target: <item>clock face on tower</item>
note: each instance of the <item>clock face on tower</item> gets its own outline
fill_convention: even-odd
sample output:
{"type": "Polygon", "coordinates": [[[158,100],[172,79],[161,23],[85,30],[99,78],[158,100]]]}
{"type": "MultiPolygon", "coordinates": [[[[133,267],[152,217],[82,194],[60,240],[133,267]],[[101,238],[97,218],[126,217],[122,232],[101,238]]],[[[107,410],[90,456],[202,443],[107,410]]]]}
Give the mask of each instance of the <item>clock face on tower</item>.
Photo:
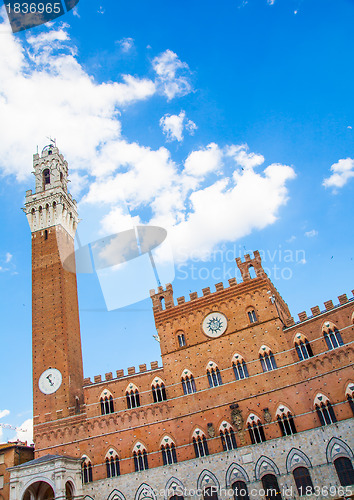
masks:
{"type": "Polygon", "coordinates": [[[49,368],[42,373],[39,379],[38,385],[41,392],[47,395],[51,394],[57,391],[61,385],[62,381],[62,376],[61,372],[57,369],[53,368],[49,368]]]}
{"type": "Polygon", "coordinates": [[[203,332],[209,337],[216,338],[222,335],[226,331],[227,325],[227,319],[222,313],[218,312],[214,312],[207,315],[204,319],[202,325],[203,332]]]}

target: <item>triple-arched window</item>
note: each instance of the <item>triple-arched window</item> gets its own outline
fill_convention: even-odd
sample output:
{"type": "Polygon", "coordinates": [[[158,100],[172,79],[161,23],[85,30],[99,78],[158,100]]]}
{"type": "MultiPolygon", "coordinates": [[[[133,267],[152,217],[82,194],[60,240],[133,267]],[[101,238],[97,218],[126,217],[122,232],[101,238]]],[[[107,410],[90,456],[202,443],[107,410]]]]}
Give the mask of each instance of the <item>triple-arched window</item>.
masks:
{"type": "Polygon", "coordinates": [[[340,332],[334,324],[328,321],[324,324],[322,331],[328,348],[330,350],[331,350],[343,345],[344,345],[340,332]]]}
{"type": "Polygon", "coordinates": [[[232,365],[236,381],[237,380],[243,379],[249,377],[247,366],[242,356],[236,353],[233,357],[232,360],[232,365]]]}
{"type": "Polygon", "coordinates": [[[162,439],[161,444],[161,451],[162,455],[163,465],[167,465],[174,464],[178,462],[177,457],[175,444],[169,436],[166,436],[162,439]]]}
{"type": "Polygon", "coordinates": [[[220,372],[217,366],[214,362],[210,361],[207,366],[207,375],[210,388],[215,387],[222,385],[222,380],[220,372]]]}
{"type": "Polygon", "coordinates": [[[260,349],[259,354],[260,361],[263,372],[267,372],[276,369],[277,367],[274,356],[272,352],[268,346],[263,345],[260,349]]]}
{"type": "Polygon", "coordinates": [[[138,389],[135,385],[135,384],[130,383],[126,390],[126,395],[127,407],[128,409],[135,408],[140,406],[140,398],[138,389]]]}
{"type": "Polygon", "coordinates": [[[308,340],[303,334],[299,333],[297,334],[296,334],[294,342],[296,351],[300,361],[313,357],[313,352],[310,344],[308,340]]]}
{"type": "Polygon", "coordinates": [[[188,394],[195,393],[196,391],[196,387],[194,378],[192,374],[189,370],[187,370],[187,369],[183,371],[181,378],[183,392],[185,395],[188,394]]]}
{"type": "Polygon", "coordinates": [[[120,467],[119,458],[117,453],[115,450],[111,449],[106,455],[105,461],[106,467],[106,472],[107,478],[116,477],[120,475],[120,467]]]}
{"type": "Polygon", "coordinates": [[[148,470],[149,466],[148,465],[148,461],[147,452],[145,447],[142,443],[138,442],[134,447],[133,451],[133,455],[135,472],[144,471],[144,470],[148,470]]]}
{"type": "Polygon", "coordinates": [[[314,402],[316,411],[321,424],[321,426],[328,425],[337,422],[337,418],[336,417],[332,406],[328,398],[322,394],[317,394],[314,402]]]}
{"type": "Polygon", "coordinates": [[[266,441],[266,437],[265,436],[263,427],[259,417],[254,414],[250,414],[248,418],[246,423],[251,440],[252,444],[260,443],[266,441]]]}
{"type": "Polygon", "coordinates": [[[283,437],[284,436],[291,435],[297,433],[297,431],[295,425],[293,416],[289,409],[285,406],[284,405],[280,405],[277,410],[276,413],[277,420],[281,431],[283,437]]]}
{"type": "Polygon", "coordinates": [[[107,390],[106,389],[101,393],[100,400],[101,415],[106,415],[112,413],[114,413],[114,403],[112,394],[107,390]]]}
{"type": "Polygon", "coordinates": [[[219,430],[220,432],[220,436],[224,452],[225,451],[229,451],[237,448],[237,445],[234,431],[229,423],[224,421],[220,426],[219,430]]]}
{"type": "Polygon", "coordinates": [[[196,429],[193,434],[193,440],[194,450],[196,458],[204,457],[209,455],[209,451],[207,441],[204,433],[200,429],[196,429]]]}
{"type": "Polygon", "coordinates": [[[161,379],[159,378],[155,378],[151,386],[152,386],[152,390],[153,400],[156,404],[156,402],[166,401],[167,399],[165,385],[161,379]]]}

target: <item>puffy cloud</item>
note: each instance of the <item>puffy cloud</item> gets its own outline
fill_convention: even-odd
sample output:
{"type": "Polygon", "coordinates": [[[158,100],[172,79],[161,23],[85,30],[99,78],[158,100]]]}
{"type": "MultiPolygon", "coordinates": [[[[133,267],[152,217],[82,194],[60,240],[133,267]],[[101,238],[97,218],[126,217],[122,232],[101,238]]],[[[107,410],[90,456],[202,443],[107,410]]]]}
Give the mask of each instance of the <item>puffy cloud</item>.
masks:
{"type": "Polygon", "coordinates": [[[208,174],[212,172],[217,173],[221,166],[222,152],[217,144],[211,142],[206,148],[197,151],[193,151],[187,158],[185,162],[185,172],[190,175],[197,177],[203,177],[208,174]]]}
{"type": "Polygon", "coordinates": [[[239,165],[243,168],[251,169],[264,163],[264,157],[261,155],[253,153],[247,153],[248,149],[248,145],[233,146],[229,147],[227,151],[228,156],[232,157],[236,162],[239,165]]]}
{"type": "Polygon", "coordinates": [[[10,411],[6,409],[4,410],[0,410],[0,419],[5,417],[9,415],[10,413],[10,411]]]}
{"type": "Polygon", "coordinates": [[[28,37],[26,42],[22,42],[13,35],[8,23],[0,24],[3,35],[0,50],[0,146],[1,168],[5,174],[15,174],[20,180],[29,175],[31,168],[28,158],[32,157],[34,146],[40,138],[44,138],[49,134],[60,139],[60,147],[71,161],[71,169],[90,169],[98,149],[120,138],[121,126],[119,118],[119,109],[133,102],[147,99],[156,92],[155,84],[152,80],[124,74],[119,82],[97,83],[84,69],[75,56],[76,49],[72,45],[68,34],[65,30],[65,25],[58,29],[28,37]]]}
{"type": "Polygon", "coordinates": [[[178,58],[177,54],[170,50],[167,50],[153,59],[152,64],[157,76],[157,82],[162,91],[166,95],[169,100],[177,96],[182,96],[186,95],[192,91],[192,87],[189,79],[190,71],[187,63],[183,62],[178,58]]]}
{"type": "Polygon", "coordinates": [[[12,260],[13,256],[11,253],[7,252],[5,258],[5,262],[8,263],[12,260]]]}
{"type": "MultiPolygon", "coordinates": [[[[134,223],[134,211],[139,210],[140,217],[135,221],[159,225],[167,229],[173,247],[176,261],[181,262],[196,254],[202,256],[209,252],[222,242],[233,241],[244,236],[257,229],[262,229],[276,221],[280,207],[286,203],[288,196],[287,182],[295,177],[295,171],[288,165],[272,164],[264,168],[258,174],[251,165],[259,166],[260,155],[249,154],[247,159],[235,157],[232,166],[226,161],[230,159],[230,148],[220,148],[216,143],[211,143],[204,149],[192,152],[184,162],[184,168],[177,168],[166,149],[155,151],[136,145],[118,145],[114,157],[117,163],[117,171],[105,179],[101,178],[92,183],[84,202],[89,203],[107,203],[108,214],[103,220],[104,229],[107,235],[134,223]],[[125,202],[132,211],[132,215],[127,216],[122,207],[125,202]],[[248,167],[240,171],[238,161],[249,162],[248,167]],[[120,169],[124,162],[129,162],[129,169],[120,169]]],[[[246,145],[230,147],[235,151],[247,151],[246,145]]]]}
{"type": "Polygon", "coordinates": [[[14,440],[11,441],[16,441],[18,440],[22,442],[27,442],[28,445],[33,444],[33,419],[27,419],[27,420],[23,422],[20,426],[20,427],[16,432],[16,436],[14,440]]]}
{"type": "Polygon", "coordinates": [[[186,119],[186,114],[183,110],[177,115],[172,115],[166,114],[161,118],[159,122],[163,132],[166,136],[168,141],[176,140],[180,143],[183,139],[183,132],[184,128],[192,135],[197,128],[196,124],[192,121],[186,119]]]}
{"type": "Polygon", "coordinates": [[[348,158],[344,159],[341,159],[336,163],[331,166],[330,169],[332,173],[329,177],[324,179],[323,184],[326,188],[330,187],[336,190],[343,187],[350,179],[354,177],[354,159],[348,158]]]}
{"type": "Polygon", "coordinates": [[[318,231],[314,229],[306,232],[305,231],[305,236],[309,238],[310,238],[314,237],[318,235],[318,231]]]}
{"type": "MultiPolygon", "coordinates": [[[[167,229],[178,260],[183,262],[196,249],[202,253],[209,251],[222,242],[232,241],[275,222],[282,205],[286,204],[288,193],[287,184],[296,174],[290,166],[275,164],[263,168],[264,159],[262,155],[250,152],[246,144],[223,147],[213,142],[189,153],[183,164],[176,164],[166,146],[156,149],[123,139],[121,135],[120,109],[133,102],[150,98],[159,88],[169,99],[186,94],[192,90],[188,65],[180,60],[174,52],[168,50],[153,59],[152,64],[157,76],[155,81],[124,74],[119,82],[97,83],[78,61],[76,51],[63,25],[55,30],[28,37],[24,43],[13,36],[9,27],[4,23],[1,27],[3,33],[0,54],[0,156],[3,173],[16,175],[21,179],[29,175],[31,168],[29,161],[38,138],[49,134],[60,139],[60,147],[69,161],[74,189],[79,196],[84,188],[88,190],[81,200],[80,207],[91,211],[90,227],[100,228],[101,234],[113,233],[138,223],[157,224],[167,229]]],[[[183,135],[178,121],[173,127],[170,122],[169,133],[178,138],[183,135]]],[[[181,113],[178,118],[190,132],[196,126],[181,113]]]]}
{"type": "Polygon", "coordinates": [[[119,46],[120,45],[122,52],[128,52],[133,48],[134,44],[134,39],[129,37],[127,37],[118,41],[119,46]]]}

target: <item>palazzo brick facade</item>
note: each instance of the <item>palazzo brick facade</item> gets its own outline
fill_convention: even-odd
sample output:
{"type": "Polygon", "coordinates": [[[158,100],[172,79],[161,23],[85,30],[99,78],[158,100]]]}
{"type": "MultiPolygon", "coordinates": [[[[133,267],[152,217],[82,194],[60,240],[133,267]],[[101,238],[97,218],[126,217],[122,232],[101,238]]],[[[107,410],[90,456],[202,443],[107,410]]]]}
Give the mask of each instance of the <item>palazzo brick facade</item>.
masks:
{"type": "MultiPolygon", "coordinates": [[[[239,284],[233,277],[226,286],[219,282],[213,291],[208,288],[190,294],[189,299],[174,297],[172,284],[151,291],[152,308],[161,349],[162,367],[156,362],[123,371],[83,379],[83,372],[74,255],[74,237],[78,219],[75,202],[67,191],[67,164],[56,147],[50,146],[34,158],[36,192],[27,192],[25,210],[32,232],[34,440],[36,461],[13,470],[13,495],[18,494],[21,471],[37,471],[26,488],[30,488],[44,464],[56,464],[60,457],[76,458],[78,467],[83,471],[83,484],[77,485],[77,478],[67,479],[70,488],[62,484],[60,496],[55,490],[55,482],[51,486],[55,498],[132,499],[158,499],[162,488],[164,498],[229,498],[223,489],[241,481],[250,490],[255,484],[260,491],[267,475],[276,478],[278,491],[275,498],[301,498],[293,474],[297,464],[308,472],[314,487],[331,485],[337,489],[333,499],[342,497],[343,473],[336,471],[340,463],[347,468],[347,483],[352,477],[353,444],[351,431],[354,387],[353,360],[354,300],[342,294],[337,305],[328,300],[323,311],[317,306],[311,309],[312,314],[301,313],[295,323],[287,305],[263,269],[259,252],[235,260],[243,278],[239,284]],[[60,370],[62,378],[61,386],[51,394],[44,394],[39,387],[39,377],[48,369],[60,370]],[[173,495],[175,485],[187,485],[201,491],[173,495]],[[292,484],[292,497],[284,495],[285,487],[292,484]],[[256,275],[251,278],[251,267],[256,275]]],[[[260,493],[255,498],[273,498],[260,493]]]]}

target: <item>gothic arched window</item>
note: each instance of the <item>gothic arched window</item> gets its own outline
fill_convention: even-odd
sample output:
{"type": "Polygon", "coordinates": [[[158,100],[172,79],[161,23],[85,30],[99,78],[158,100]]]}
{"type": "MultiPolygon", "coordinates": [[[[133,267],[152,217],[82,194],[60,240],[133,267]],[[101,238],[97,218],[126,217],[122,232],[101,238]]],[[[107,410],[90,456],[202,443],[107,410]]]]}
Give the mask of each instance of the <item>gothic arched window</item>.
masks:
{"type": "Polygon", "coordinates": [[[186,344],[185,336],[183,332],[182,331],[178,331],[180,332],[177,332],[177,338],[179,347],[184,347],[186,344]]]}
{"type": "Polygon", "coordinates": [[[281,499],[282,497],[276,476],[273,474],[266,474],[261,478],[263,488],[265,491],[265,496],[266,500],[269,500],[274,498],[281,499]]]}
{"type": "Polygon", "coordinates": [[[313,352],[310,344],[307,338],[303,335],[299,333],[295,337],[295,348],[300,361],[313,357],[313,352]]]}
{"type": "Polygon", "coordinates": [[[152,384],[152,390],[153,400],[155,403],[167,400],[166,392],[164,383],[163,382],[160,378],[155,378],[152,384]]]}
{"type": "Polygon", "coordinates": [[[204,487],[203,496],[203,500],[218,500],[217,487],[215,486],[209,486],[205,488],[204,487]]]}
{"type": "Polygon", "coordinates": [[[219,430],[220,430],[220,436],[224,452],[225,451],[230,451],[237,448],[236,437],[235,439],[235,434],[230,424],[226,422],[222,422],[222,423],[219,430]]]}
{"type": "Polygon", "coordinates": [[[43,183],[44,187],[49,184],[50,184],[50,171],[48,168],[43,171],[43,183]]]}
{"type": "Polygon", "coordinates": [[[168,436],[165,436],[162,441],[161,444],[161,450],[163,462],[163,465],[167,465],[174,464],[178,462],[177,457],[175,444],[173,442],[168,436]]]}
{"type": "Polygon", "coordinates": [[[107,453],[105,461],[106,465],[106,472],[107,478],[115,477],[120,475],[120,466],[118,454],[113,450],[111,450],[107,453]]]}
{"type": "Polygon", "coordinates": [[[82,480],[84,484],[88,483],[93,481],[92,468],[92,464],[88,457],[84,457],[83,456],[84,460],[82,464],[82,480]]]}
{"type": "Polygon", "coordinates": [[[112,394],[108,391],[104,390],[101,395],[100,400],[101,415],[107,415],[111,413],[114,413],[114,403],[112,394]]]}
{"type": "Polygon", "coordinates": [[[315,408],[319,419],[322,426],[331,424],[337,422],[337,418],[336,417],[332,406],[328,398],[322,394],[318,394],[315,399],[315,408]]]}
{"type": "Polygon", "coordinates": [[[246,424],[247,422],[247,426],[251,440],[252,444],[260,443],[266,441],[266,437],[265,436],[263,427],[259,417],[253,414],[251,414],[248,418],[246,424]]]}
{"type": "Polygon", "coordinates": [[[328,321],[324,325],[322,330],[328,349],[331,350],[343,345],[344,345],[340,332],[334,324],[328,321]]]}
{"type": "Polygon", "coordinates": [[[248,489],[246,484],[244,481],[238,480],[232,484],[232,488],[234,492],[234,500],[249,500],[249,498],[248,489]]]}
{"type": "Polygon", "coordinates": [[[272,352],[269,347],[265,346],[262,346],[259,352],[259,356],[263,372],[267,372],[273,370],[277,368],[274,356],[272,352]]]}
{"type": "Polygon", "coordinates": [[[348,401],[353,414],[354,416],[354,383],[350,383],[347,387],[346,392],[347,399],[348,401]]]}
{"type": "Polygon", "coordinates": [[[341,486],[350,486],[354,484],[354,472],[352,464],[350,459],[346,457],[341,457],[334,460],[334,464],[341,486]]]}
{"type": "Polygon", "coordinates": [[[232,365],[236,381],[237,380],[243,379],[249,377],[248,370],[245,362],[243,358],[239,354],[235,354],[232,359],[232,365]]]}
{"type": "Polygon", "coordinates": [[[127,408],[130,409],[135,408],[140,406],[140,398],[138,388],[133,384],[129,384],[128,389],[127,387],[126,392],[127,408]]]}
{"type": "Polygon", "coordinates": [[[249,311],[248,312],[248,317],[250,324],[255,323],[258,321],[257,318],[256,314],[254,309],[253,309],[249,311]]]}
{"type": "Polygon", "coordinates": [[[189,370],[184,370],[182,374],[182,379],[181,377],[183,391],[184,395],[194,393],[196,392],[196,387],[193,375],[191,373],[189,370]]]}
{"type": "Polygon", "coordinates": [[[193,434],[193,442],[195,454],[196,458],[204,457],[209,455],[209,451],[207,442],[206,438],[204,434],[201,430],[197,429],[196,429],[193,434]]]}
{"type": "Polygon", "coordinates": [[[139,441],[135,446],[133,450],[133,456],[134,462],[135,472],[143,471],[144,470],[148,470],[148,459],[146,450],[144,446],[139,441]]]}
{"type": "Polygon", "coordinates": [[[209,385],[211,388],[216,387],[220,385],[222,385],[222,380],[220,372],[217,366],[214,362],[209,362],[207,366],[207,374],[209,385]]]}
{"type": "Polygon", "coordinates": [[[277,420],[281,431],[283,437],[284,436],[291,435],[297,433],[297,432],[294,421],[293,416],[288,408],[284,406],[279,406],[276,413],[277,420]]]}
{"type": "Polygon", "coordinates": [[[313,493],[313,485],[311,477],[309,472],[306,467],[301,466],[294,469],[293,474],[295,482],[298,492],[300,496],[307,496],[313,493]]]}

